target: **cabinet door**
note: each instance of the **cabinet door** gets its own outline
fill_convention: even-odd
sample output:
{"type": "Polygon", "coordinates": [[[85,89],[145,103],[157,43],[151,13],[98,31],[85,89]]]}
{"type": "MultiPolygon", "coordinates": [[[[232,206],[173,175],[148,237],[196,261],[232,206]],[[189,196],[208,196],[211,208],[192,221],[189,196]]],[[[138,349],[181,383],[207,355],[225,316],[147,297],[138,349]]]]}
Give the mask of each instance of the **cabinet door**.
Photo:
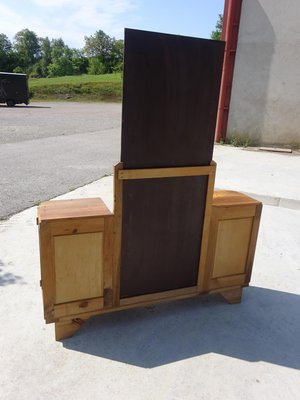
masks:
{"type": "Polygon", "coordinates": [[[57,304],[96,297],[103,297],[103,232],[70,235],[54,236],[53,240],[54,248],[55,282],[55,303],[57,304]]]}
{"type": "Polygon", "coordinates": [[[104,307],[104,287],[108,291],[111,286],[111,251],[112,219],[108,218],[83,219],[79,221],[53,221],[41,225],[40,229],[42,280],[45,320],[52,323],[61,317],[100,310],[104,307]]]}
{"type": "Polygon", "coordinates": [[[259,203],[255,205],[242,206],[236,205],[233,207],[213,207],[209,243],[207,265],[207,291],[234,286],[244,286],[249,283],[251,274],[260,217],[261,206],[259,203]]]}

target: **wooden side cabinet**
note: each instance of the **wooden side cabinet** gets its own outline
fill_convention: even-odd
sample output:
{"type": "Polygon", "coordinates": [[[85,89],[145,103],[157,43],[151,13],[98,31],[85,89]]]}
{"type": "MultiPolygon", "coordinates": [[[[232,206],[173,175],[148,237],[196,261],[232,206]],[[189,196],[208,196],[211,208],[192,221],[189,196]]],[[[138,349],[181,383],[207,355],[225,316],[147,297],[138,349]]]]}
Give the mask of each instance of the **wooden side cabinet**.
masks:
{"type": "Polygon", "coordinates": [[[44,310],[44,316],[47,323],[56,322],[56,337],[60,339],[62,327],[67,326],[68,317],[74,315],[79,316],[85,313],[97,312],[112,305],[112,262],[113,230],[113,216],[101,199],[85,199],[81,200],[69,200],[44,202],[39,206],[38,215],[41,267],[41,284],[43,292],[44,310]]]}
{"type": "Polygon", "coordinates": [[[257,238],[262,206],[260,202],[249,197],[241,193],[232,191],[215,191],[213,199],[210,229],[210,236],[208,246],[206,272],[206,282],[205,286],[207,292],[219,292],[230,302],[234,303],[241,301],[242,287],[248,285],[250,280],[257,238]]]}

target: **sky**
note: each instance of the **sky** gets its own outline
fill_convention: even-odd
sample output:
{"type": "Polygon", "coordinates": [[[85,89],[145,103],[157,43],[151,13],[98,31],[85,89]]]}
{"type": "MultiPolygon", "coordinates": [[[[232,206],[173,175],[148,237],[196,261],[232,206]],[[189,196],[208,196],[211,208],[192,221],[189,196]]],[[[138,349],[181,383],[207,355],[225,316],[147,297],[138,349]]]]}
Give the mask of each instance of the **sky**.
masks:
{"type": "Polygon", "coordinates": [[[19,31],[26,28],[35,32],[39,37],[62,38],[69,47],[80,48],[84,47],[84,37],[92,35],[100,29],[110,36],[120,40],[124,36],[124,27],[159,32],[206,38],[210,37],[211,32],[215,27],[219,14],[223,14],[224,0],[0,0],[0,33],[4,33],[12,41],[15,34],[19,31]]]}

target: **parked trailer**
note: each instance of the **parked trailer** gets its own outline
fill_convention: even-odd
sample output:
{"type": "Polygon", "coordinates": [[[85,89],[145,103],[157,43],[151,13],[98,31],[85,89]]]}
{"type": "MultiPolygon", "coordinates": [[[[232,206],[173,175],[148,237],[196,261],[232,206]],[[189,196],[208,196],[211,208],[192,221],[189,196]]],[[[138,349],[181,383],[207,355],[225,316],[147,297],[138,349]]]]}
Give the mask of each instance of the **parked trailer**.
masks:
{"type": "Polygon", "coordinates": [[[0,72],[0,103],[6,103],[10,107],[15,106],[15,104],[19,104],[24,103],[27,105],[29,104],[29,94],[27,76],[26,74],[8,73],[4,72],[0,72]]]}

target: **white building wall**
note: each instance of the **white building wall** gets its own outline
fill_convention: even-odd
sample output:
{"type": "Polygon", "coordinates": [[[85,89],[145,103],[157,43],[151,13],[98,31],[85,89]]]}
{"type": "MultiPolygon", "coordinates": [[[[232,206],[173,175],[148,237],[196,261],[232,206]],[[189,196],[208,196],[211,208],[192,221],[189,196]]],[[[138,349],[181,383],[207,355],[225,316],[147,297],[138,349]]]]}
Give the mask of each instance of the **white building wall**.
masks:
{"type": "Polygon", "coordinates": [[[243,0],[238,43],[235,66],[230,107],[227,136],[248,137],[253,144],[268,145],[287,145],[300,147],[300,0],[243,0]]]}

